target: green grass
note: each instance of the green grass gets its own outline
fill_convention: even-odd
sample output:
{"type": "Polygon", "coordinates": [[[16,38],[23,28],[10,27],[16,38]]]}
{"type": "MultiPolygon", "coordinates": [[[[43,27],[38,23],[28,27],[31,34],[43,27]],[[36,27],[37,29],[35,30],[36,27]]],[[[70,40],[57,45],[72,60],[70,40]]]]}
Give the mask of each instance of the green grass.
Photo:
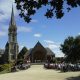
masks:
{"type": "Polygon", "coordinates": [[[10,73],[9,69],[7,69],[2,71],[1,70],[0,74],[10,73]]]}
{"type": "Polygon", "coordinates": [[[4,65],[0,65],[0,69],[1,68],[0,74],[9,73],[10,71],[11,65],[9,64],[2,64],[4,65]]]}

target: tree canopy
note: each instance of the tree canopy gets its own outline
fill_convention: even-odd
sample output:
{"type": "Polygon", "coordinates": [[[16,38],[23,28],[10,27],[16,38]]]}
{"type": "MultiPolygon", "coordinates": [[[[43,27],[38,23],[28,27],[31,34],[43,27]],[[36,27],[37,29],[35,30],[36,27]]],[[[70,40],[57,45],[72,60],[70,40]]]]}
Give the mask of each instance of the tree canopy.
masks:
{"type": "Polygon", "coordinates": [[[28,24],[30,22],[32,18],[30,17],[35,14],[37,10],[38,10],[44,6],[48,6],[47,7],[46,11],[44,15],[48,18],[56,17],[57,19],[61,19],[64,15],[65,11],[64,13],[64,8],[69,12],[71,9],[76,7],[80,6],[80,0],[15,0],[16,6],[19,11],[20,9],[20,14],[19,14],[21,18],[25,18],[24,19],[28,24]]]}
{"type": "Polygon", "coordinates": [[[76,62],[80,60],[80,36],[76,36],[78,37],[73,38],[75,37],[70,37],[66,38],[63,44],[61,44],[61,49],[63,53],[64,53],[66,57],[66,61],[70,62],[68,61],[72,62],[76,62]]]}

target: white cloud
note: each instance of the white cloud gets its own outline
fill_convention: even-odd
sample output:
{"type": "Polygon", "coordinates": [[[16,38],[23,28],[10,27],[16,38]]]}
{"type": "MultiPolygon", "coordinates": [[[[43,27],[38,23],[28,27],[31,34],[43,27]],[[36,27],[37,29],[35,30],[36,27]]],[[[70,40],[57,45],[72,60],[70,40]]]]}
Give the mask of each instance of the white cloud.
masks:
{"type": "Polygon", "coordinates": [[[0,32],[0,37],[8,35],[7,34],[7,30],[8,32],[7,27],[8,29],[7,25],[1,25],[0,32]]]}
{"type": "Polygon", "coordinates": [[[56,57],[64,57],[64,55],[61,51],[60,49],[60,45],[58,44],[54,44],[50,45],[49,43],[48,47],[54,52],[56,57]]]}
{"type": "Polygon", "coordinates": [[[56,53],[56,57],[64,57],[64,54],[58,49],[54,49],[53,52],[56,53]]]}
{"type": "Polygon", "coordinates": [[[59,48],[60,45],[57,43],[51,40],[44,40],[45,44],[46,42],[47,47],[49,47],[51,49],[59,48]]]}
{"type": "Polygon", "coordinates": [[[80,33],[77,34],[80,35],[80,33]]]}
{"type": "Polygon", "coordinates": [[[21,26],[19,27],[18,28],[18,32],[31,32],[32,30],[32,28],[28,27],[21,26]]]}
{"type": "MultiPolygon", "coordinates": [[[[0,21],[2,21],[2,22],[6,20],[4,19],[9,19],[11,14],[11,8],[12,10],[11,6],[12,8],[12,3],[14,3],[14,0],[1,0],[0,3],[0,21]]],[[[15,4],[13,4],[14,6],[14,12],[16,16],[18,12],[16,9],[15,4]]]]}
{"type": "Polygon", "coordinates": [[[19,51],[21,51],[24,46],[22,45],[19,46],[19,51]]]}
{"type": "MultiPolygon", "coordinates": [[[[4,36],[8,35],[8,31],[9,25],[1,25],[0,34],[1,37],[4,36]]],[[[21,27],[16,27],[19,29],[16,31],[21,32],[31,32],[32,30],[32,28],[23,26],[19,26],[21,27]]]]}
{"type": "MultiPolygon", "coordinates": [[[[30,27],[22,26],[18,26],[20,27],[16,27],[18,28],[18,32],[31,32],[32,30],[32,28],[30,27]]],[[[8,31],[9,25],[0,25],[2,26],[1,29],[3,31],[8,31]]]]}
{"type": "Polygon", "coordinates": [[[48,44],[48,47],[51,49],[59,48],[59,45],[52,44],[48,44]]]}
{"type": "Polygon", "coordinates": [[[48,47],[54,52],[56,57],[64,57],[64,55],[61,51],[60,49],[60,45],[58,44],[59,45],[53,44],[49,44],[48,47]]]}
{"type": "Polygon", "coordinates": [[[6,36],[8,34],[6,32],[0,31],[0,38],[2,36],[6,36]]]}
{"type": "Polygon", "coordinates": [[[7,31],[9,26],[10,25],[1,25],[1,31],[7,31]]]}
{"type": "Polygon", "coordinates": [[[64,55],[60,50],[60,43],[59,42],[55,42],[51,40],[44,40],[44,42],[45,42],[47,47],[49,48],[55,53],[56,57],[63,57],[64,55]]]}
{"type": "Polygon", "coordinates": [[[34,37],[36,37],[40,38],[42,35],[39,33],[35,34],[34,33],[34,37]]]}
{"type": "Polygon", "coordinates": [[[49,40],[45,40],[43,41],[49,44],[54,44],[54,41],[49,40]]]}

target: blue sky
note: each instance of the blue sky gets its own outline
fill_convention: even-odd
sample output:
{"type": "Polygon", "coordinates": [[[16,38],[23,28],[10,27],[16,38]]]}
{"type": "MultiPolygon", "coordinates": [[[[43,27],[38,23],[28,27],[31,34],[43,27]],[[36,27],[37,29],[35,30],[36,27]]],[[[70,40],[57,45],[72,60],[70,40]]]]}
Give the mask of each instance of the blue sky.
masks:
{"type": "MultiPolygon", "coordinates": [[[[28,49],[34,47],[38,40],[39,41],[40,41],[44,47],[49,47],[56,55],[57,56],[63,56],[63,53],[59,50],[61,42],[62,44],[64,40],[64,39],[68,37],[69,36],[75,36],[80,35],[80,10],[79,8],[73,9],[68,13],[66,13],[62,19],[58,20],[54,18],[50,19],[46,19],[48,18],[44,17],[45,9],[46,11],[45,7],[41,9],[38,11],[37,12],[32,18],[33,19],[29,24],[23,20],[23,19],[19,17],[19,11],[16,10],[15,5],[14,3],[14,9],[16,24],[18,29],[18,33],[17,37],[20,51],[21,50],[23,46],[26,46],[28,49]]],[[[8,40],[8,32],[9,24],[11,15],[12,3],[15,1],[13,0],[0,0],[0,48],[4,49],[5,47],[5,45],[8,40]]]]}

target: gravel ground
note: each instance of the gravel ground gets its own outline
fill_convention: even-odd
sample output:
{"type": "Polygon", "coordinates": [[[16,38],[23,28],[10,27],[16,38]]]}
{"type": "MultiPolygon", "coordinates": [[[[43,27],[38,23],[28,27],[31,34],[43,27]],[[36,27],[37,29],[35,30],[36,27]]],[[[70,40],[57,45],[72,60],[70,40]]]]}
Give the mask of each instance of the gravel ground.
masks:
{"type": "Polygon", "coordinates": [[[43,65],[32,65],[30,69],[29,67],[29,69],[17,72],[4,74],[0,74],[0,80],[80,80],[80,71],[78,72],[65,72],[65,73],[58,71],[50,69],[45,69],[44,70],[43,65]]]}

